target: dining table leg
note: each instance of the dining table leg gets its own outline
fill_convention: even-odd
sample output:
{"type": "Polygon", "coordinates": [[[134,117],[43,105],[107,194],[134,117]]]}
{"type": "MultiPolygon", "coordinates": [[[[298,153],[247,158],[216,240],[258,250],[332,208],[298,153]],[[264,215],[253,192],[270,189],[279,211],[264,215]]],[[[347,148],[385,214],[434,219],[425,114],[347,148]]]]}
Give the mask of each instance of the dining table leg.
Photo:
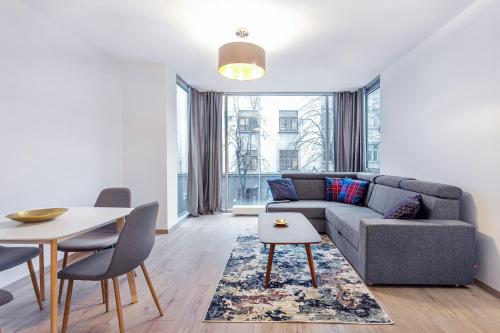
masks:
{"type": "MultiPolygon", "coordinates": [[[[132,272],[127,273],[127,277],[131,296],[132,303],[137,303],[138,301],[137,293],[136,282],[134,271],[130,271],[132,272]]],[[[120,218],[116,221],[116,223],[118,232],[121,232],[125,224],[125,218],[124,217],[120,218]]]]}
{"type": "Polygon", "coordinates": [[[40,295],[43,302],[45,299],[45,285],[44,266],[44,246],[43,244],[39,244],[39,275],[40,283],[39,281],[40,295]]]}
{"type": "Polygon", "coordinates": [[[58,323],[58,304],[57,300],[58,296],[57,273],[57,240],[51,240],[50,243],[50,319],[51,333],[57,333],[58,323]]]}

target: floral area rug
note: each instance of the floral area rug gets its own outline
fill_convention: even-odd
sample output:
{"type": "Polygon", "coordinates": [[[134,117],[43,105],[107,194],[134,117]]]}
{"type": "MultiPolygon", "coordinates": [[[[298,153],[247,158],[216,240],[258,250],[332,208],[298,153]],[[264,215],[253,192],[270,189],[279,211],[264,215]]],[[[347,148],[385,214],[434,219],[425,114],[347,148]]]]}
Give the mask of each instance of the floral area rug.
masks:
{"type": "Polygon", "coordinates": [[[270,288],[264,289],[264,279],[269,249],[259,242],[257,235],[239,236],[205,315],[205,321],[246,322],[271,322],[271,321],[344,323],[355,324],[392,324],[391,320],[381,308],[357,274],[326,234],[322,236],[322,243],[311,246],[318,280],[318,288],[313,288],[304,245],[276,245],[272,270],[270,288]]]}

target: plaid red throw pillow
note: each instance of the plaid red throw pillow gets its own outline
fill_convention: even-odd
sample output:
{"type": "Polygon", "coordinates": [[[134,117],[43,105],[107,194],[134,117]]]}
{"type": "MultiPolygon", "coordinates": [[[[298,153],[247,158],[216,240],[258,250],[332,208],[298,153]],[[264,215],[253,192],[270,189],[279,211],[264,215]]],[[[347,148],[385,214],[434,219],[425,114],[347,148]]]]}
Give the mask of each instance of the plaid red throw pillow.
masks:
{"type": "Polygon", "coordinates": [[[341,191],[342,187],[342,179],[340,178],[336,178],[326,177],[324,178],[325,190],[325,199],[328,201],[338,201],[338,197],[341,191]]]}
{"type": "Polygon", "coordinates": [[[345,178],[342,182],[342,188],[339,194],[338,199],[339,202],[343,202],[349,204],[358,205],[362,205],[366,195],[369,183],[365,181],[358,180],[354,180],[350,178],[345,178]]]}

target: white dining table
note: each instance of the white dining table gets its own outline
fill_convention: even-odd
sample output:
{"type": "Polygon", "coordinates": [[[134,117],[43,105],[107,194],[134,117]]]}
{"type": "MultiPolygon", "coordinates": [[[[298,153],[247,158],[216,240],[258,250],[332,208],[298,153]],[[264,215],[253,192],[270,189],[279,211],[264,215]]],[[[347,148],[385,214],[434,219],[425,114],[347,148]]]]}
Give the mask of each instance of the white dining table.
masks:
{"type": "MultiPolygon", "coordinates": [[[[126,216],[134,209],[130,208],[79,207],[68,207],[68,211],[62,215],[53,220],[39,223],[22,223],[6,219],[0,221],[0,243],[21,244],[38,244],[43,248],[43,244],[50,244],[50,333],[56,333],[58,326],[58,299],[57,268],[58,264],[57,255],[57,243],[82,234],[86,232],[116,221],[119,232],[123,228],[126,216]]],[[[137,295],[134,272],[127,274],[127,275],[133,303],[137,302],[137,295]]],[[[44,290],[43,273],[43,251],[42,249],[40,258],[41,264],[40,280],[41,279],[40,287],[44,290]]]]}

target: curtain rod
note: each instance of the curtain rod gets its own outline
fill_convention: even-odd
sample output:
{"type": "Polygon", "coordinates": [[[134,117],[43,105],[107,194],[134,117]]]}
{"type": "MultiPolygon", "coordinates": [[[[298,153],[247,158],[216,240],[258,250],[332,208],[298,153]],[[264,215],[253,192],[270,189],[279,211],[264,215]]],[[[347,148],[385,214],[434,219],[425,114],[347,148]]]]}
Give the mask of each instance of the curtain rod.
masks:
{"type": "Polygon", "coordinates": [[[292,96],[331,96],[335,93],[333,92],[223,92],[224,95],[232,96],[230,95],[239,96],[253,95],[258,96],[271,96],[278,95],[287,96],[285,95],[292,96]]]}

